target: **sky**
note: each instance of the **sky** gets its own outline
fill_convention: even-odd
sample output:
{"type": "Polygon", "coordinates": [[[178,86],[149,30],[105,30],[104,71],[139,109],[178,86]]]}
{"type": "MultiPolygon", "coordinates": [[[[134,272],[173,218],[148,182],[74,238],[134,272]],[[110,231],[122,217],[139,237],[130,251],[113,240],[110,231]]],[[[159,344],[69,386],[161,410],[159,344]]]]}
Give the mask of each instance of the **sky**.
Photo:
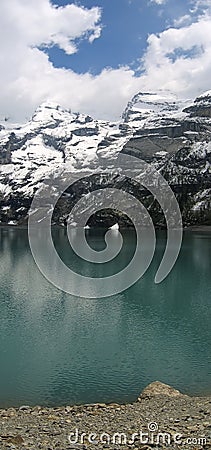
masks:
{"type": "Polygon", "coordinates": [[[0,60],[1,64],[0,79],[0,121],[7,117],[11,121],[23,122],[29,119],[37,107],[45,101],[52,101],[73,111],[89,114],[98,119],[119,120],[128,101],[138,92],[155,91],[162,89],[171,91],[183,98],[193,98],[205,91],[211,89],[210,75],[211,71],[211,0],[146,0],[0,0],[0,60]]]}

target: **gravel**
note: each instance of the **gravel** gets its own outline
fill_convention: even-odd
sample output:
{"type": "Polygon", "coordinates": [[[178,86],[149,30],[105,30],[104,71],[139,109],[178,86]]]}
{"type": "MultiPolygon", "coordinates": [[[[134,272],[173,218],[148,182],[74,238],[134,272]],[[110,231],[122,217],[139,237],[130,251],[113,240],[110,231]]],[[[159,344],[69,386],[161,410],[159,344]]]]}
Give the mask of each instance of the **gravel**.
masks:
{"type": "Polygon", "coordinates": [[[146,450],[153,449],[211,449],[211,397],[190,397],[182,394],[169,387],[165,390],[166,385],[157,382],[151,384],[141,395],[137,401],[132,404],[98,404],[49,408],[39,406],[33,407],[25,406],[0,410],[0,449],[27,449],[63,450],[79,448],[83,450],[88,449],[103,449],[110,448],[115,450],[138,449],[146,450]]]}

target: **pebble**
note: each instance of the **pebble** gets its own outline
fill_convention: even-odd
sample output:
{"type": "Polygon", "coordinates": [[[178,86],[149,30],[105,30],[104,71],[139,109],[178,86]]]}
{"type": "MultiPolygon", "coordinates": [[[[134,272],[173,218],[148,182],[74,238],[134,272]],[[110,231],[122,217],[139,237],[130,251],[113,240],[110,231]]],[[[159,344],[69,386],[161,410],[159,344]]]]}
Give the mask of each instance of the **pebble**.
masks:
{"type": "Polygon", "coordinates": [[[0,409],[0,449],[29,450],[67,450],[79,448],[83,450],[102,450],[108,448],[115,450],[149,450],[154,448],[174,450],[200,450],[211,449],[211,399],[183,396],[168,397],[155,395],[155,397],[144,397],[133,403],[125,405],[100,403],[95,405],[73,406],[68,405],[60,408],[42,408],[41,406],[31,407],[23,405],[19,408],[0,409]],[[131,439],[133,433],[148,432],[148,426],[153,423],[158,425],[158,433],[169,433],[171,437],[171,445],[167,447],[164,443],[160,442],[159,447],[151,443],[141,444],[137,438],[132,444],[131,439]],[[114,445],[105,441],[96,445],[89,442],[89,433],[96,433],[98,437],[104,432],[111,436],[115,433],[125,433],[127,437],[126,445],[118,442],[114,445]],[[177,446],[172,439],[176,433],[183,435],[184,439],[194,438],[193,444],[177,446]],[[78,428],[79,434],[86,433],[86,437],[82,443],[71,441],[67,438],[71,433],[75,433],[78,428]],[[201,446],[199,439],[205,436],[207,440],[206,445],[201,446]],[[199,445],[195,444],[197,438],[199,445]]]}

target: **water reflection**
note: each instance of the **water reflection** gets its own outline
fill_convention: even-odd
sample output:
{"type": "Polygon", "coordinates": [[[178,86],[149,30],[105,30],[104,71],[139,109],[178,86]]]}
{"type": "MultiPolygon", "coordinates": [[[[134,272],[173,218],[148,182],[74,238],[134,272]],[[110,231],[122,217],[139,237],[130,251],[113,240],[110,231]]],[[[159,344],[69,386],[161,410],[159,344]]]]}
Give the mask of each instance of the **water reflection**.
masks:
{"type": "MultiPolygon", "coordinates": [[[[169,383],[186,392],[200,394],[211,393],[211,329],[210,325],[211,313],[210,303],[211,293],[211,235],[187,233],[184,240],[182,252],[174,269],[165,281],[159,285],[152,283],[165,246],[165,237],[161,234],[159,238],[157,252],[150,269],[138,283],[122,294],[106,299],[89,300],[72,297],[59,291],[46,281],[37,268],[30,253],[26,230],[5,229],[0,228],[0,296],[1,310],[0,333],[0,365],[1,369],[0,406],[27,404],[45,404],[49,405],[101,401],[133,401],[145,385],[156,379],[169,383]]],[[[116,271],[116,260],[112,269],[108,264],[102,266],[86,263],[77,259],[69,250],[64,230],[59,229],[54,231],[54,238],[57,247],[64,260],[78,269],[81,273],[96,276],[105,276],[116,271]]],[[[125,264],[134,252],[134,237],[126,233],[125,238],[126,245],[118,264],[125,264]]],[[[91,232],[89,236],[93,248],[103,247],[102,235],[93,236],[91,232]]]]}

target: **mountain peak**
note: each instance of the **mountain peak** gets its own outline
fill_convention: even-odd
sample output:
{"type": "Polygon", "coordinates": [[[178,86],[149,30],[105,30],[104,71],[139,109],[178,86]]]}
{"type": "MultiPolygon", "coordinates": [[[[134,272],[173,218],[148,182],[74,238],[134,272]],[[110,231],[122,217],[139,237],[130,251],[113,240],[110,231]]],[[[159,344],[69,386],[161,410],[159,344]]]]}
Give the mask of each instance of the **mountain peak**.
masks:
{"type": "Polygon", "coordinates": [[[179,99],[177,95],[167,90],[160,90],[156,92],[140,92],[134,96],[127,106],[124,112],[122,117],[125,122],[129,122],[133,129],[134,128],[139,127],[143,125],[143,127],[153,126],[154,122],[160,118],[171,117],[172,115],[179,114],[181,115],[182,111],[187,103],[179,99]]]}
{"type": "Polygon", "coordinates": [[[49,121],[55,120],[53,121],[62,120],[63,116],[65,115],[69,115],[70,113],[70,109],[69,111],[60,106],[58,103],[49,101],[47,101],[40,104],[35,111],[35,112],[32,117],[32,121],[38,122],[41,121],[49,121]]]}
{"type": "Polygon", "coordinates": [[[209,91],[206,91],[199,96],[197,97],[195,101],[199,99],[201,99],[210,98],[210,102],[211,100],[211,90],[207,90],[209,91]]]}
{"type": "MultiPolygon", "coordinates": [[[[87,171],[94,175],[98,173],[99,168],[112,167],[113,161],[121,151],[141,159],[154,166],[174,188],[183,192],[183,186],[188,189],[187,201],[184,208],[184,196],[181,196],[185,223],[195,223],[202,218],[208,220],[210,216],[211,130],[211,91],[207,91],[195,100],[189,101],[180,100],[176,95],[169,91],[161,91],[155,92],[138,92],[128,104],[121,123],[111,123],[97,120],[87,115],[72,113],[53,102],[44,102],[36,110],[30,121],[14,128],[0,130],[0,190],[1,198],[0,223],[23,223],[27,222],[28,207],[35,192],[41,183],[45,182],[46,177],[66,168],[74,172],[87,171]]],[[[74,202],[79,194],[88,193],[100,187],[106,187],[104,177],[97,177],[92,179],[88,177],[87,182],[75,186],[72,199],[68,197],[67,206],[58,213],[58,223],[65,221],[70,207],[70,201],[74,202]]],[[[159,212],[155,210],[155,221],[162,223],[159,212]]],[[[112,221],[107,217],[108,226],[112,226],[118,220],[112,221]]],[[[119,181],[114,179],[114,187],[119,185],[119,181]]],[[[83,205],[86,211],[86,198],[83,205]]]]}
{"type": "Polygon", "coordinates": [[[64,111],[64,107],[63,109],[58,103],[50,101],[45,101],[40,104],[36,110],[36,111],[48,109],[49,110],[60,110],[64,111]]]}
{"type": "Polygon", "coordinates": [[[185,112],[190,114],[192,118],[193,117],[198,117],[211,118],[211,90],[205,92],[196,98],[192,104],[184,110],[185,112]]]}

